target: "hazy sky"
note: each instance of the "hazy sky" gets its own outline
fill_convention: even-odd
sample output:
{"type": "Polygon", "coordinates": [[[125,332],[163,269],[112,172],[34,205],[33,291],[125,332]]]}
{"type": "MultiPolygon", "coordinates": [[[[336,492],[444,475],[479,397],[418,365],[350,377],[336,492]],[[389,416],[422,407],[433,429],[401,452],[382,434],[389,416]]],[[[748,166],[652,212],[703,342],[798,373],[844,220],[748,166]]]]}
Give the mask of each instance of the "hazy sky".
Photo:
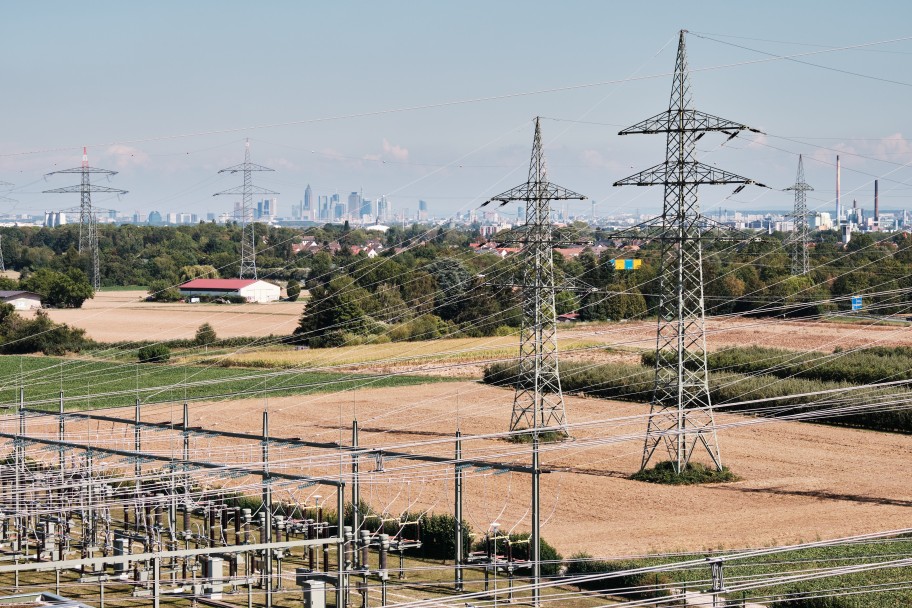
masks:
{"type": "Polygon", "coordinates": [[[792,195],[778,191],[794,182],[798,152],[805,154],[810,207],[832,208],[837,150],[843,155],[843,199],[872,207],[874,175],[881,177],[882,208],[912,208],[912,160],[910,104],[912,96],[912,4],[906,1],[620,2],[469,1],[449,2],[82,2],[5,2],[0,37],[2,129],[0,133],[0,180],[14,182],[15,213],[78,205],[78,195],[43,195],[40,191],[78,183],[71,175],[42,179],[46,172],[80,165],[82,145],[89,145],[90,164],[121,171],[109,184],[130,191],[121,199],[96,196],[95,204],[124,211],[229,211],[232,200],[211,194],[240,184],[238,176],[218,175],[217,170],[243,161],[243,139],[250,137],[254,161],[277,170],[257,176],[256,183],[279,192],[279,213],[284,216],[310,183],[317,195],[359,190],[372,199],[386,193],[395,209],[414,208],[422,197],[438,216],[476,207],[487,198],[525,180],[535,115],[583,122],[542,121],[551,180],[595,199],[600,215],[625,210],[655,211],[661,206],[661,188],[612,188],[611,182],[664,160],[664,136],[618,136],[616,131],[667,108],[678,29],[687,28],[695,107],[763,129],[768,135],[739,138],[720,148],[725,136],[708,135],[699,142],[703,160],[773,186],[774,190],[748,188],[731,198],[731,186],[706,187],[700,192],[704,210],[789,207],[792,195]],[[899,38],[906,40],[832,52],[808,53],[899,38]],[[791,56],[829,69],[771,57],[761,52],[791,56]],[[587,84],[592,86],[549,92],[540,91],[587,84]]]}

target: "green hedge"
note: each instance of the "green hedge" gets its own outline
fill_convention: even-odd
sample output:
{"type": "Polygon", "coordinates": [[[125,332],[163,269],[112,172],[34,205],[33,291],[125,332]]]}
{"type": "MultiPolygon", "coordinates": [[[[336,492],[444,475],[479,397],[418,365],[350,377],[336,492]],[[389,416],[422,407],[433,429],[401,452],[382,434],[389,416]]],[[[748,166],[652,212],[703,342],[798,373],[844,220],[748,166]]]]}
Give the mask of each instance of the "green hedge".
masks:
{"type": "MultiPolygon", "coordinates": [[[[800,378],[780,378],[770,375],[749,375],[727,372],[712,372],[710,376],[710,395],[712,403],[724,411],[737,411],[741,409],[762,407],[778,416],[822,410],[820,406],[811,406],[822,397],[800,395],[819,391],[853,387],[851,382],[829,382],[800,378]],[[724,407],[726,403],[755,400],[774,399],[768,402],[729,407],[724,407]]],[[[589,363],[568,362],[560,365],[560,379],[563,390],[569,393],[581,393],[602,398],[647,402],[651,399],[655,370],[644,366],[632,365],[593,365],[589,363]]],[[[825,423],[892,432],[912,432],[912,411],[883,409],[878,409],[816,420],[825,423]]],[[[887,401],[912,399],[912,391],[899,388],[885,388],[851,392],[854,404],[882,404],[887,401]]],[[[486,383],[503,386],[514,386],[517,369],[516,363],[497,363],[486,368],[482,379],[486,383]]]]}

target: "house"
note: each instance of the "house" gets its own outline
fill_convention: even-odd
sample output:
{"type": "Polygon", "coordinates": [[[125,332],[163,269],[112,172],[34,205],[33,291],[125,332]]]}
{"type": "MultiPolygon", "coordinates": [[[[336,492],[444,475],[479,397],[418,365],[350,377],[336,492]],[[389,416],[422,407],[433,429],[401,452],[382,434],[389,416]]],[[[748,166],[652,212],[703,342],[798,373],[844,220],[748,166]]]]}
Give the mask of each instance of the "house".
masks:
{"type": "Polygon", "coordinates": [[[213,297],[238,296],[245,298],[249,302],[262,302],[279,301],[281,290],[279,286],[261,280],[251,279],[207,279],[199,278],[187,282],[179,286],[180,294],[186,297],[203,296],[213,297]]]}
{"type": "Polygon", "coordinates": [[[312,236],[303,236],[300,243],[296,243],[292,244],[292,250],[294,254],[299,254],[307,252],[315,252],[322,249],[322,245],[312,236]]]}
{"type": "Polygon", "coordinates": [[[42,307],[41,302],[41,295],[27,291],[4,291],[0,290],[0,301],[10,304],[17,310],[28,310],[39,309],[42,307]]]}

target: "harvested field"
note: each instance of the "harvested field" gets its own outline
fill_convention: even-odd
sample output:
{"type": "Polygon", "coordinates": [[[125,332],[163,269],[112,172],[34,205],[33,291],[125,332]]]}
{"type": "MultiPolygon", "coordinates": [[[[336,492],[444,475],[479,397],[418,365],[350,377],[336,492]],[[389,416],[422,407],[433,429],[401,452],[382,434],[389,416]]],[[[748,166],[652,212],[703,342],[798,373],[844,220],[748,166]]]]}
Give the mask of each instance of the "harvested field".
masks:
{"type": "MultiPolygon", "coordinates": [[[[263,304],[220,304],[159,303],[143,301],[148,293],[144,291],[101,291],[91,300],[87,300],[81,309],[48,309],[48,314],[55,321],[85,329],[89,338],[104,342],[139,340],[155,341],[192,338],[197,328],[204,323],[210,323],[220,338],[244,336],[289,335],[297,326],[303,307],[303,302],[275,302],[263,304]]],[[[22,313],[26,316],[33,313],[22,313]]]]}
{"type": "MultiPolygon", "coordinates": [[[[566,556],[581,549],[597,556],[770,545],[912,526],[912,497],[906,481],[906,463],[912,459],[912,437],[800,423],[787,423],[719,414],[721,450],[726,463],[743,481],[715,486],[666,487],[630,481],[624,477],[638,468],[641,448],[639,440],[621,441],[644,430],[647,405],[567,397],[568,421],[575,423],[622,416],[637,417],[612,426],[579,428],[572,442],[544,446],[543,465],[556,470],[542,481],[543,536],[566,556]],[[725,424],[750,423],[727,429],[725,424]]],[[[465,435],[505,430],[512,405],[512,391],[466,382],[297,397],[269,398],[271,436],[349,442],[351,418],[357,410],[363,446],[399,446],[404,450],[451,457],[451,441],[408,446],[451,438],[458,421],[465,435]]],[[[387,459],[384,473],[373,473],[373,458],[362,459],[362,499],[395,516],[404,509],[452,512],[452,466],[419,465],[413,461],[387,459]]],[[[495,520],[505,529],[528,530],[529,477],[519,473],[495,474],[496,470],[467,469],[465,516],[475,530],[484,530],[495,520]]],[[[190,406],[191,425],[259,433],[265,400],[239,400],[190,406]]],[[[280,447],[272,449],[273,469],[313,475],[338,475],[340,460],[338,451],[280,447]]],[[[258,460],[259,443],[221,440],[210,436],[194,440],[194,449],[231,463],[258,460]]],[[[464,442],[465,457],[527,464],[529,446],[490,440],[464,442]]],[[[121,437],[127,446],[133,437],[110,424],[78,423],[93,437],[121,437]]],[[[180,421],[180,407],[162,406],[144,409],[143,421],[180,421]]],[[[181,440],[153,433],[148,449],[172,454],[181,440]]],[[[311,494],[330,495],[328,487],[294,491],[297,501],[311,494]]],[[[29,421],[30,432],[40,432],[38,421],[29,421]]],[[[12,428],[14,421],[5,417],[2,429],[12,428]]],[[[131,409],[111,410],[130,418],[131,409]]],[[[49,433],[57,422],[48,419],[49,433]]]]}

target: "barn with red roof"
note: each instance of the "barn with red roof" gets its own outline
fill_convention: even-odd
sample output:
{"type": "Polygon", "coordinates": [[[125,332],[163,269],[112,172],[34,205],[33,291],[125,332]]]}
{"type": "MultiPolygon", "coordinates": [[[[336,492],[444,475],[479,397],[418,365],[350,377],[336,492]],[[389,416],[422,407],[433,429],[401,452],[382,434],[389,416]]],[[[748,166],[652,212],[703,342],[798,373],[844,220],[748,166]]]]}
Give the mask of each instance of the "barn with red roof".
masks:
{"type": "Polygon", "coordinates": [[[265,281],[254,279],[216,279],[198,278],[187,282],[179,286],[180,293],[187,298],[205,296],[212,297],[237,296],[245,298],[249,302],[265,302],[278,301],[281,296],[281,290],[279,286],[265,281]]]}

